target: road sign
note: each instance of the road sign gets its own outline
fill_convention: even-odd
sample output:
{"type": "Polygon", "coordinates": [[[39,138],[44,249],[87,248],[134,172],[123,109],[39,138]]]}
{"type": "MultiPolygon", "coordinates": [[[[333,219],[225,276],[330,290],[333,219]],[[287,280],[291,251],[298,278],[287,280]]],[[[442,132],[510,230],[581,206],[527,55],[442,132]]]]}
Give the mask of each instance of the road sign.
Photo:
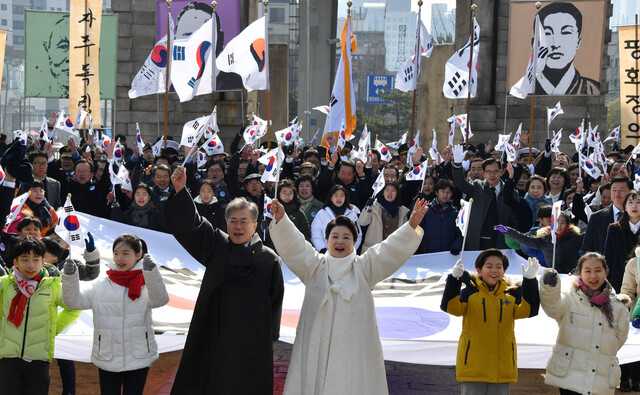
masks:
{"type": "Polygon", "coordinates": [[[367,88],[365,102],[375,104],[391,104],[391,102],[387,102],[382,99],[380,95],[382,93],[389,93],[394,85],[395,76],[391,75],[367,75],[367,88]]]}

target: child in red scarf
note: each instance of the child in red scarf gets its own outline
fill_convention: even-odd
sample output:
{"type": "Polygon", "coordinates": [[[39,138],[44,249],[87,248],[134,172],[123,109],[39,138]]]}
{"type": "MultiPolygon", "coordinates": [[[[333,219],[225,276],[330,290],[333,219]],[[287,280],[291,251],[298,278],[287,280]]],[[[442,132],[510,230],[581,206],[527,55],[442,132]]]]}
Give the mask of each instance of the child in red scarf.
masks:
{"type": "Polygon", "coordinates": [[[13,270],[7,275],[0,278],[0,300],[2,304],[1,313],[6,322],[0,330],[0,380],[3,394],[47,394],[49,385],[49,366],[53,356],[55,337],[79,316],[80,312],[68,310],[62,300],[60,272],[53,266],[44,264],[45,244],[40,240],[30,235],[14,246],[13,270]],[[65,308],[58,315],[58,306],[65,308]]]}
{"type": "Polygon", "coordinates": [[[124,393],[142,395],[148,371],[153,362],[158,359],[158,350],[153,328],[151,309],[165,305],[170,300],[156,263],[147,252],[146,243],[134,234],[123,234],[113,242],[113,262],[109,264],[108,277],[85,283],[81,289],[75,263],[69,260],[65,263],[62,276],[63,290],[63,298],[68,305],[78,309],[93,309],[94,341],[91,360],[99,369],[101,394],[120,394],[124,385],[124,393]]]}

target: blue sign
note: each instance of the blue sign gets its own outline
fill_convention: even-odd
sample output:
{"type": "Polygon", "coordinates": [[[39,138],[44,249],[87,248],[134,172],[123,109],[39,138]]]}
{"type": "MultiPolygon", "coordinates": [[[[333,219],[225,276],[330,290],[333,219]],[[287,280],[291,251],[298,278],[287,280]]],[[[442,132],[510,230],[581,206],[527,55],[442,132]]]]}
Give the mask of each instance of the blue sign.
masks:
{"type": "Polygon", "coordinates": [[[367,86],[365,102],[375,104],[391,104],[392,102],[384,101],[381,97],[381,93],[384,94],[389,93],[393,89],[394,85],[395,76],[391,75],[367,75],[367,86]]]}
{"type": "Polygon", "coordinates": [[[313,118],[311,119],[310,120],[310,124],[311,126],[315,126],[317,124],[317,120],[313,118]]]}

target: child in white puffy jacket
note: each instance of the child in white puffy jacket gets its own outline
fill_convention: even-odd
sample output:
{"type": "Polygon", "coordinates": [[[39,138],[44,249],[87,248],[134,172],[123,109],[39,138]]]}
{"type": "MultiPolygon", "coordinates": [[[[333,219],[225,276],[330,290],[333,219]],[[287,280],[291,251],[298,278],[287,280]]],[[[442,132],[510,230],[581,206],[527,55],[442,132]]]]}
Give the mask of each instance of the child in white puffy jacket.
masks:
{"type": "Polygon", "coordinates": [[[113,243],[113,262],[109,264],[108,277],[80,285],[76,266],[71,262],[65,263],[62,278],[64,303],[76,309],[93,309],[94,340],[91,358],[92,362],[99,368],[99,374],[101,394],[121,394],[122,389],[127,394],[142,394],[149,368],[159,357],[152,324],[152,309],[165,305],[170,299],[155,261],[147,252],[146,243],[135,234],[122,234],[113,243]]]}

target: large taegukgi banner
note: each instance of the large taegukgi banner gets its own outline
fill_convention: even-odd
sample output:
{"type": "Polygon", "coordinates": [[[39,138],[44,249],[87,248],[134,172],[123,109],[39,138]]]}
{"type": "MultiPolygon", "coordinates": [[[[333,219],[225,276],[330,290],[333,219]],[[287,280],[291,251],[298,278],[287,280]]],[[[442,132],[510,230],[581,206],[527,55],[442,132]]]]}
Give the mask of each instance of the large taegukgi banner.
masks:
{"type": "MultiPolygon", "coordinates": [[[[211,18],[213,10],[211,2],[188,0],[174,0],[171,5],[171,15],[175,28],[175,39],[178,40],[187,38],[207,21],[211,18]]],[[[218,17],[217,26],[217,35],[216,56],[220,54],[225,45],[240,33],[241,29],[240,22],[240,0],[219,2],[215,11],[218,17]]],[[[241,77],[234,73],[227,73],[218,71],[216,83],[216,90],[237,90],[243,88],[241,77]]],[[[165,36],[167,31],[167,8],[166,1],[156,1],[156,17],[157,41],[165,36]]]]}
{"type": "MultiPolygon", "coordinates": [[[[457,344],[461,332],[462,318],[450,316],[439,309],[446,276],[459,257],[446,252],[414,256],[394,274],[374,288],[373,293],[379,331],[385,359],[402,362],[437,365],[455,365],[457,344]]],[[[150,254],[158,261],[170,298],[168,305],[153,310],[154,325],[160,352],[167,352],[182,349],[205,269],[187,253],[171,235],[130,226],[99,218],[77,213],[83,232],[92,231],[104,265],[112,259],[111,249],[113,241],[122,233],[135,233],[147,242],[150,254]]],[[[515,321],[515,329],[518,346],[518,367],[523,368],[545,368],[557,335],[558,325],[541,310],[537,317],[515,321]]],[[[89,362],[93,341],[92,315],[90,311],[84,311],[76,322],[56,338],[55,358],[89,362]]],[[[293,343],[305,290],[304,284],[286,267],[286,262],[282,267],[285,284],[280,340],[293,343]]],[[[640,331],[631,326],[627,342],[618,354],[622,363],[640,360],[640,331]]],[[[521,279],[521,263],[527,263],[512,250],[507,250],[510,264],[506,275],[515,280],[521,279]]],[[[467,270],[472,270],[479,251],[465,251],[463,264],[467,270]]],[[[106,266],[102,266],[100,278],[106,276],[106,266]]],[[[73,247],[73,255],[78,258],[81,252],[73,247]]],[[[563,286],[568,284],[564,276],[563,286]]]]}
{"type": "MultiPolygon", "coordinates": [[[[571,2],[543,2],[539,14],[548,46],[545,68],[537,77],[535,94],[556,96],[569,95],[598,95],[600,91],[600,82],[605,26],[606,4],[605,0],[575,0],[571,2]]],[[[534,21],[536,10],[534,1],[510,1],[508,63],[507,87],[512,87],[524,74],[530,57],[534,33],[534,21]]]]}
{"type": "MultiPolygon", "coordinates": [[[[25,97],[69,98],[69,53],[70,43],[69,38],[70,26],[69,21],[70,17],[68,12],[26,11],[25,12],[25,97]]],[[[117,65],[118,15],[112,14],[103,14],[100,35],[99,75],[100,93],[100,99],[114,100],[116,96],[116,69],[117,65]]],[[[78,108],[76,103],[73,107],[78,108]]]]}

